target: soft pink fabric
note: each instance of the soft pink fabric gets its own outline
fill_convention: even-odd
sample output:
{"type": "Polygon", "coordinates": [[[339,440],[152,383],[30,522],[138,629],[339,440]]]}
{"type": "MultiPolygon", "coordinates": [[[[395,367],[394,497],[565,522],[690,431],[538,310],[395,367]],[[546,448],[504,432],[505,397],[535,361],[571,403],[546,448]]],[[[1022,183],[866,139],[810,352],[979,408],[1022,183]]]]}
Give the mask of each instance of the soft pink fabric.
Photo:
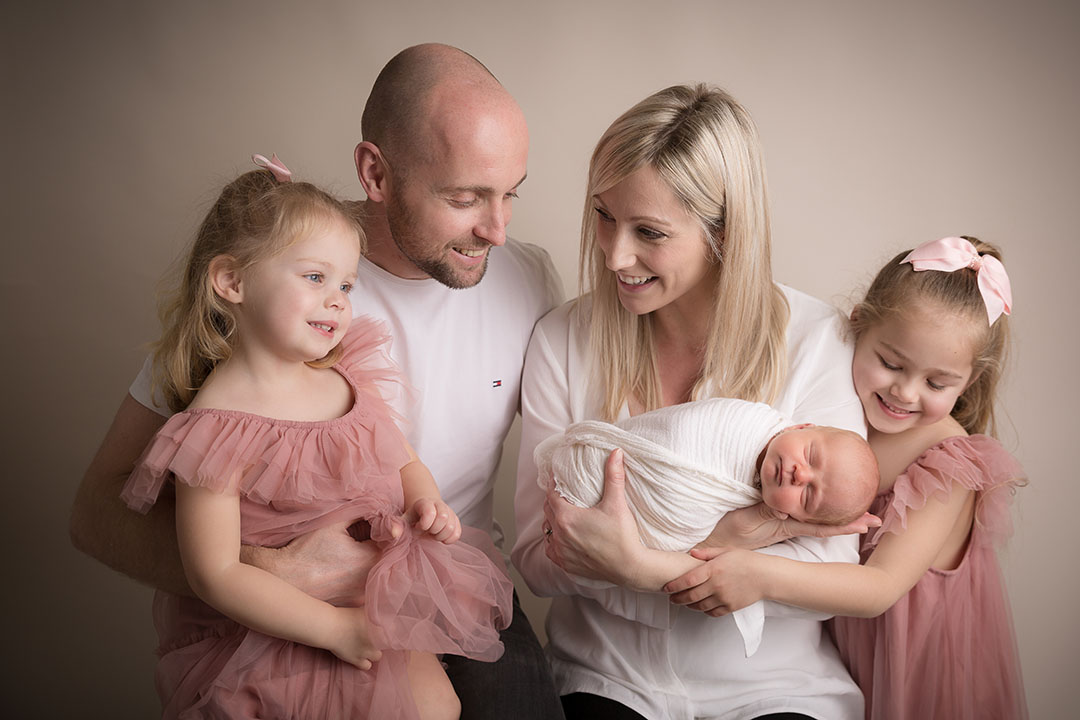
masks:
{"type": "Polygon", "coordinates": [[[411,529],[395,539],[390,536],[391,521],[404,513],[399,468],[410,459],[390,407],[383,401],[400,377],[385,351],[390,341],[382,324],[357,317],[345,340],[345,356],[337,367],[354,388],[354,408],[343,417],[323,422],[280,421],[239,412],[199,409],[179,413],[169,420],[152,442],[123,490],[122,498],[136,510],[148,510],[173,474],[181,483],[240,493],[242,542],[249,545],[280,546],[303,533],[344,520],[366,519],[380,553],[368,574],[364,595],[338,604],[365,607],[383,657],[371,671],[361,671],[325,651],[263,635],[236,624],[197,599],[158,593],[153,606],[160,643],[156,682],[166,718],[272,718],[418,717],[406,678],[407,650],[457,654],[491,662],[503,654],[498,630],[509,625],[513,588],[486,533],[466,527],[461,541],[447,546],[411,529]]]}
{"type": "Polygon", "coordinates": [[[952,720],[1024,719],[1028,717],[1009,603],[994,548],[1011,533],[1010,503],[1016,483],[1023,481],[1023,469],[992,437],[978,435],[948,439],[928,450],[897,478],[892,492],[878,498],[870,510],[884,519],[882,527],[869,533],[861,548],[864,563],[883,532],[904,533],[908,509],[922,508],[931,497],[948,498],[954,482],[977,492],[975,523],[961,565],[952,571],[930,569],[911,591],[880,617],[867,619],[837,617],[831,623],[834,638],[844,660],[866,697],[866,717],[878,720],[945,718],[952,720]]]}

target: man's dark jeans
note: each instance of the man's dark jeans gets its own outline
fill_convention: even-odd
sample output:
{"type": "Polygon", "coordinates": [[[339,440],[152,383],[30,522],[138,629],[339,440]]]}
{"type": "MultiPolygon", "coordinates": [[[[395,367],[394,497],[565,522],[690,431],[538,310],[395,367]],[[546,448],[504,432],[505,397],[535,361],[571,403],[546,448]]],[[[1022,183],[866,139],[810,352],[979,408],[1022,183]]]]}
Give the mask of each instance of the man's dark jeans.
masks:
{"type": "Polygon", "coordinates": [[[515,591],[513,599],[513,618],[510,626],[501,632],[500,637],[505,647],[504,655],[494,663],[475,661],[460,657],[447,655],[443,657],[447,673],[462,704],[461,720],[562,720],[564,716],[559,698],[555,692],[550,667],[526,616],[521,608],[515,591]]]}

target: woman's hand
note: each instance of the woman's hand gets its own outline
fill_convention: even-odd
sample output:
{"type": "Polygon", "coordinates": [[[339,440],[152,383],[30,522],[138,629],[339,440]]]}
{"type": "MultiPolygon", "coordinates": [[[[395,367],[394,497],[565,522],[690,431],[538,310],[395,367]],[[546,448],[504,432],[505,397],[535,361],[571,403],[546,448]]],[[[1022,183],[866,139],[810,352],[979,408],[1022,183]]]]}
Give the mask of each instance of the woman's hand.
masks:
{"type": "Polygon", "coordinates": [[[718,523],[710,535],[696,547],[701,548],[736,547],[750,550],[760,548],[798,536],[827,537],[867,532],[869,528],[881,526],[881,520],[868,512],[854,522],[841,526],[807,523],[791,519],[787,514],[776,511],[762,502],[754,505],[727,512],[718,523]]]}
{"type": "Polygon", "coordinates": [[[362,670],[369,670],[381,657],[381,652],[372,642],[370,635],[370,628],[365,609],[361,607],[334,608],[337,632],[332,646],[327,648],[336,656],[362,670]]]}
{"type": "Polygon", "coordinates": [[[765,557],[751,551],[737,548],[707,548],[692,550],[690,554],[705,563],[666,584],[663,589],[671,595],[671,602],[716,617],[723,616],[754,603],[763,597],[762,574],[758,565],[761,558],[765,557]]]}
{"type": "Polygon", "coordinates": [[[553,562],[568,573],[609,582],[625,587],[638,587],[634,573],[638,565],[635,558],[644,548],[638,536],[636,521],[632,515],[625,496],[625,473],[621,449],[615,449],[605,463],[604,491],[600,502],[591,508],[576,507],[561,497],[553,487],[549,488],[544,507],[544,538],[546,555],[553,562]]]}
{"type": "Polygon", "coordinates": [[[460,520],[454,511],[440,498],[421,497],[414,502],[407,515],[407,522],[415,528],[432,536],[435,540],[448,544],[455,542],[460,538],[462,530],[460,520]]]}

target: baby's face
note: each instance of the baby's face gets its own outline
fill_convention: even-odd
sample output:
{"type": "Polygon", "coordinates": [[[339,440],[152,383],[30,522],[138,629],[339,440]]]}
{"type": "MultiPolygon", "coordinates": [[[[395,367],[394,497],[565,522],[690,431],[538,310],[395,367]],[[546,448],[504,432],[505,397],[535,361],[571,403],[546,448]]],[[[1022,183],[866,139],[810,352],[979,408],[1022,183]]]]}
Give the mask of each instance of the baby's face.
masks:
{"type": "Polygon", "coordinates": [[[772,508],[800,521],[813,522],[826,497],[831,481],[829,466],[839,462],[834,436],[824,428],[813,426],[786,429],[773,438],[766,448],[760,469],[761,489],[764,502],[772,508]]]}

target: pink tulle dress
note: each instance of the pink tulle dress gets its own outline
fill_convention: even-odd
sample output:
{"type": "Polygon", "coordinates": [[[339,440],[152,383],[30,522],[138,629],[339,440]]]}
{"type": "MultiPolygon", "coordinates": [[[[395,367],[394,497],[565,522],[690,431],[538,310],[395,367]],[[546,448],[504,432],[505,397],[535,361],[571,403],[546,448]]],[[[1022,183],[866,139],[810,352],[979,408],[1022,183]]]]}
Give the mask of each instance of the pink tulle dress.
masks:
{"type": "Polygon", "coordinates": [[[382,659],[365,672],[326,651],[267,636],[235,623],[197,599],[157,592],[152,613],[160,642],[156,682],[166,718],[418,718],[405,673],[409,650],[456,654],[491,662],[503,654],[498,630],[506,627],[511,619],[512,585],[487,534],[467,527],[460,541],[447,546],[411,529],[392,539],[392,521],[404,512],[399,470],[409,459],[403,436],[384,397],[401,378],[386,353],[390,341],[383,326],[370,318],[356,318],[345,340],[345,355],[336,367],[353,388],[354,406],[344,417],[322,422],[282,421],[239,412],[197,408],[174,415],[153,439],[121,494],[132,508],[146,512],[169,480],[240,494],[242,543],[277,548],[299,535],[333,523],[360,520],[380,552],[367,575],[363,597],[335,600],[337,605],[365,606],[382,659]]]}
{"type": "Polygon", "coordinates": [[[883,519],[883,525],[864,539],[861,555],[864,563],[884,532],[904,533],[908,509],[921,509],[932,496],[947,498],[954,482],[977,492],[974,524],[966,551],[958,567],[947,571],[930,568],[907,595],[881,616],[869,619],[837,617],[830,621],[834,638],[847,667],[865,695],[866,717],[879,720],[946,718],[953,720],[1010,720],[1028,717],[1010,608],[995,550],[1011,533],[1010,503],[1016,484],[1023,481],[1023,469],[995,439],[982,435],[950,438],[927,450],[898,477],[891,492],[877,498],[870,510],[883,519]]]}

